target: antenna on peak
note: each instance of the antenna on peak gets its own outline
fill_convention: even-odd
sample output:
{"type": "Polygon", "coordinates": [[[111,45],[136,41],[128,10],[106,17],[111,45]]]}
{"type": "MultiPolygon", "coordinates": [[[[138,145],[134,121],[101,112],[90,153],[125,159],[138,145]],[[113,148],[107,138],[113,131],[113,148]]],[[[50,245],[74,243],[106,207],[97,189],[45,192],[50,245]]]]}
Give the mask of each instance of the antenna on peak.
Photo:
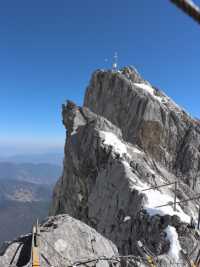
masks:
{"type": "Polygon", "coordinates": [[[113,72],[118,71],[118,53],[116,52],[115,51],[113,59],[112,70],[113,72]]]}

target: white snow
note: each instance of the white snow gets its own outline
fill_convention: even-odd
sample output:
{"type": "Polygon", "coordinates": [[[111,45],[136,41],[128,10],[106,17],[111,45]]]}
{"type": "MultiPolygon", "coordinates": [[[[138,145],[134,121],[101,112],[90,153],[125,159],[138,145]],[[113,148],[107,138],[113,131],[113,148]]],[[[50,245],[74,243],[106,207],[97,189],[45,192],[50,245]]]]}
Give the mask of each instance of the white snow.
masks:
{"type": "MultiPolygon", "coordinates": [[[[178,203],[176,206],[176,211],[173,210],[173,205],[170,205],[156,208],[158,206],[165,205],[170,203],[172,204],[174,201],[174,197],[172,192],[170,192],[170,187],[169,187],[163,192],[164,188],[161,191],[153,189],[146,191],[141,191],[150,187],[152,187],[146,183],[142,182],[141,180],[134,176],[135,177],[129,178],[132,180],[133,184],[133,188],[134,188],[143,193],[147,196],[147,200],[148,200],[144,208],[146,209],[148,213],[152,216],[157,214],[162,215],[176,215],[180,217],[181,221],[188,223],[190,223],[190,216],[186,215],[178,203]]],[[[130,156],[128,153],[126,144],[125,144],[114,134],[110,132],[100,131],[100,135],[103,140],[103,144],[105,145],[112,146],[114,152],[119,153],[122,157],[125,153],[129,158],[130,156]]],[[[129,173],[128,177],[131,177],[131,173],[132,173],[129,163],[124,160],[123,163],[126,169],[129,173]]],[[[135,148],[135,152],[140,153],[142,152],[135,148]]],[[[129,220],[128,215],[124,220],[129,220]]],[[[176,201],[179,201],[178,197],[176,201]]]]}
{"type": "MultiPolygon", "coordinates": [[[[176,207],[176,211],[174,211],[173,206],[174,205],[170,205],[162,207],[156,208],[158,206],[166,205],[166,204],[175,202],[173,197],[158,190],[151,189],[151,190],[142,192],[147,196],[148,201],[146,205],[145,204],[145,208],[150,215],[152,216],[157,214],[162,215],[172,215],[170,216],[176,215],[180,217],[181,221],[188,223],[190,223],[190,217],[186,214],[184,212],[180,206],[180,205],[177,204],[176,207]]],[[[140,187],[136,187],[141,190],[150,187],[150,186],[143,184],[142,188],[140,187]]],[[[177,201],[179,201],[179,200],[177,197],[177,201]]]]}
{"type": "Polygon", "coordinates": [[[149,93],[160,102],[162,103],[165,102],[165,99],[162,97],[157,96],[154,94],[155,90],[152,86],[146,84],[140,83],[134,83],[135,86],[148,92],[149,93]]]}
{"type": "Polygon", "coordinates": [[[164,94],[161,96],[159,96],[155,95],[155,89],[150,85],[145,84],[141,83],[134,83],[135,86],[148,92],[149,93],[162,104],[167,104],[167,107],[171,110],[175,111],[178,114],[185,112],[190,118],[192,116],[183,108],[178,105],[170,98],[164,94]]]}
{"type": "Polygon", "coordinates": [[[135,86],[139,88],[147,91],[152,95],[154,96],[154,91],[153,87],[150,86],[146,84],[140,83],[134,83],[135,86]]]}
{"type": "Polygon", "coordinates": [[[115,152],[120,154],[121,157],[124,154],[128,154],[127,149],[125,144],[123,144],[121,140],[114,134],[110,132],[100,131],[100,135],[104,140],[104,144],[110,146],[112,146],[113,147],[115,152]]]}
{"type": "Polygon", "coordinates": [[[170,242],[170,248],[168,254],[168,255],[176,261],[180,260],[179,259],[179,253],[181,249],[181,247],[178,239],[178,235],[175,228],[171,226],[168,226],[165,230],[166,234],[167,232],[167,237],[170,242]]]}
{"type": "MultiPolygon", "coordinates": [[[[146,183],[143,182],[139,179],[134,177],[134,179],[131,178],[131,175],[129,175],[130,179],[137,185],[133,185],[133,188],[138,190],[146,195],[148,200],[144,208],[146,209],[150,216],[152,216],[158,214],[163,216],[164,215],[175,215],[179,216],[182,221],[188,223],[190,223],[190,217],[186,214],[184,212],[178,204],[176,206],[177,211],[176,212],[173,210],[173,206],[174,205],[157,208],[155,207],[163,205],[170,203],[173,203],[174,201],[173,195],[170,195],[170,188],[166,189],[165,188],[165,192],[162,192],[158,190],[153,189],[146,191],[141,191],[143,190],[152,187],[146,183]]],[[[165,230],[167,237],[170,242],[170,248],[168,254],[173,260],[177,262],[179,259],[179,253],[181,249],[181,247],[178,239],[178,235],[175,228],[171,226],[168,226],[165,230]]],[[[130,171],[130,167],[128,163],[124,161],[123,162],[127,172],[130,171]]],[[[125,216],[124,221],[125,221],[129,220],[129,216],[125,216]]],[[[179,201],[178,199],[177,197],[177,201],[179,201]]]]}
{"type": "Polygon", "coordinates": [[[132,151],[135,153],[141,154],[142,152],[138,149],[135,147],[131,149],[133,150],[132,151]]]}
{"type": "MultiPolygon", "coordinates": [[[[158,214],[162,216],[165,215],[172,215],[170,216],[176,215],[180,217],[181,221],[185,222],[186,223],[190,223],[190,216],[187,215],[182,209],[178,203],[176,206],[176,210],[175,212],[173,208],[174,196],[172,192],[170,192],[171,187],[167,187],[166,189],[161,189],[166,191],[163,192],[156,189],[151,189],[147,191],[142,191],[151,187],[153,186],[143,182],[134,175],[133,177],[132,175],[132,171],[128,162],[124,161],[123,162],[123,163],[128,174],[128,176],[132,182],[132,187],[137,190],[146,195],[147,199],[147,202],[144,207],[146,209],[150,216],[152,216],[158,214]],[[157,207],[160,206],[165,205],[167,204],[173,204],[162,207],[157,207]]],[[[154,173],[153,170],[149,169],[150,172],[154,173]]],[[[179,200],[177,197],[176,201],[178,202],[179,200]]]]}
{"type": "Polygon", "coordinates": [[[126,216],[123,221],[124,222],[128,221],[132,218],[130,216],[126,216]]]}
{"type": "MultiPolygon", "coordinates": [[[[162,207],[156,208],[157,206],[161,206],[169,203],[173,203],[174,202],[174,198],[171,196],[161,192],[157,190],[150,190],[144,192],[146,195],[148,199],[148,202],[145,207],[148,212],[151,216],[158,214],[162,215],[166,215],[167,214],[172,216],[175,215],[179,216],[182,221],[188,223],[190,223],[190,217],[186,214],[183,212],[182,208],[178,205],[176,205],[176,211],[174,211],[173,206],[174,205],[170,205],[162,207]]],[[[177,201],[179,201],[178,198],[177,201]]]]}
{"type": "MultiPolygon", "coordinates": [[[[128,152],[127,147],[129,147],[129,145],[128,144],[124,144],[116,135],[110,132],[100,131],[100,137],[104,140],[103,144],[107,146],[112,146],[114,152],[118,153],[121,156],[123,156],[123,154],[126,154],[128,158],[131,158],[130,154],[128,152]]],[[[138,148],[130,146],[130,152],[137,153],[137,154],[142,153],[138,148]]]]}
{"type": "MultiPolygon", "coordinates": [[[[128,177],[131,179],[133,188],[137,190],[146,195],[147,199],[147,202],[144,207],[150,215],[151,216],[158,214],[163,216],[164,215],[172,215],[170,216],[176,215],[180,217],[181,221],[188,223],[190,223],[190,216],[187,215],[177,203],[176,207],[176,211],[174,211],[173,206],[173,205],[169,205],[162,207],[157,207],[160,206],[165,205],[170,203],[171,204],[174,202],[174,196],[170,194],[170,188],[169,186],[166,190],[165,188],[165,193],[161,191],[153,189],[146,191],[141,191],[149,188],[153,186],[143,182],[135,176],[131,178],[131,174],[132,172],[129,164],[125,161],[123,161],[125,168],[128,173],[128,177]]],[[[175,201],[179,201],[178,197],[175,201]]],[[[151,169],[150,172],[151,170],[153,174],[153,172],[151,169]]]]}

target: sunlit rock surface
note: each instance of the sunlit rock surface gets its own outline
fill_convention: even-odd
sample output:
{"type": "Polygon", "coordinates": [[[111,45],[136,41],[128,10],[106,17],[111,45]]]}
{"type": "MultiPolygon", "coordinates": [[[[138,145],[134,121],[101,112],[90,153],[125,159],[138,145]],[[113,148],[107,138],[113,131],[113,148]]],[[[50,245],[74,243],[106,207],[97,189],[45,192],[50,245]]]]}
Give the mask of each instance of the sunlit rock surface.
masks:
{"type": "Polygon", "coordinates": [[[98,70],[93,75],[85,95],[84,106],[80,107],[70,101],[63,105],[63,122],[67,130],[63,174],[57,183],[54,192],[51,214],[67,213],[87,223],[116,244],[122,255],[133,254],[138,255],[137,246],[137,241],[141,240],[154,254],[160,257],[165,256],[177,261],[177,254],[181,261],[181,246],[190,252],[194,249],[193,258],[197,252],[195,248],[197,241],[195,241],[187,247],[193,234],[188,227],[191,217],[197,220],[198,208],[195,201],[189,201],[177,205],[177,210],[173,211],[174,191],[174,185],[156,190],[142,191],[148,188],[178,181],[177,201],[184,200],[195,196],[199,189],[200,129],[198,121],[194,119],[162,92],[143,79],[133,67],[127,67],[117,72],[98,70]],[[178,237],[178,241],[170,237],[168,229],[174,229],[178,237]],[[176,242],[177,251],[174,255],[169,252],[176,242]],[[168,203],[172,204],[165,207],[156,207],[168,203]]]}

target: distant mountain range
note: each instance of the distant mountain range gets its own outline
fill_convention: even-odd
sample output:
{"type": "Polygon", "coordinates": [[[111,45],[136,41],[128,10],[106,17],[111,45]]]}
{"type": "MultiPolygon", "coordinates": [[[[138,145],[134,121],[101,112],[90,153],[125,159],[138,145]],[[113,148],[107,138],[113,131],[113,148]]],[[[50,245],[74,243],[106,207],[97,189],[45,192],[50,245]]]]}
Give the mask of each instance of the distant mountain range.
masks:
{"type": "Polygon", "coordinates": [[[15,238],[17,236],[27,232],[31,230],[32,225],[36,220],[37,218],[41,220],[41,219],[45,218],[48,214],[49,207],[51,200],[53,185],[44,185],[21,181],[13,180],[8,180],[2,179],[0,182],[0,244],[4,241],[15,238]]]}
{"type": "Polygon", "coordinates": [[[7,201],[28,202],[35,202],[48,201],[51,199],[52,193],[53,185],[40,185],[28,182],[12,180],[0,180],[0,201],[3,202],[7,201]]]}
{"type": "Polygon", "coordinates": [[[41,184],[54,184],[61,174],[61,166],[47,163],[41,163],[37,164],[33,163],[18,163],[20,164],[9,162],[0,162],[0,180],[13,180],[24,181],[41,184]]]}
{"type": "Polygon", "coordinates": [[[37,164],[42,163],[47,163],[55,165],[62,165],[63,157],[63,153],[61,152],[54,152],[56,153],[51,153],[25,154],[20,154],[14,155],[7,157],[0,156],[0,161],[8,162],[19,163],[29,162],[37,164]]]}
{"type": "Polygon", "coordinates": [[[33,223],[35,223],[38,218],[41,222],[41,220],[48,216],[48,212],[50,203],[50,199],[47,201],[38,201],[28,202],[12,201],[6,200],[8,201],[1,201],[0,199],[0,247],[3,242],[3,241],[12,240],[16,238],[17,236],[30,232],[32,227],[33,223]]]}
{"type": "Polygon", "coordinates": [[[53,156],[53,154],[39,155],[33,154],[35,155],[23,155],[6,158],[0,160],[0,246],[3,241],[12,239],[19,235],[23,234],[30,231],[33,223],[38,219],[42,220],[48,215],[49,207],[51,200],[53,187],[61,174],[62,156],[58,154],[53,156]]]}

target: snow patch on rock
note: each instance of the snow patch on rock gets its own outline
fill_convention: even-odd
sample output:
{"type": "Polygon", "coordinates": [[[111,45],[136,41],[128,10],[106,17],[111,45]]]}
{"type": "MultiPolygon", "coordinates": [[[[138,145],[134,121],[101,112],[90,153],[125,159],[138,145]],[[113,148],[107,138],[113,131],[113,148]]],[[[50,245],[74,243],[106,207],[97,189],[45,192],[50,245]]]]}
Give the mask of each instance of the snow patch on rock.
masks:
{"type": "Polygon", "coordinates": [[[111,146],[112,146],[115,152],[120,154],[121,157],[123,154],[127,154],[127,149],[125,144],[123,144],[121,140],[114,134],[110,132],[100,131],[100,135],[101,137],[104,141],[104,145],[111,146]]]}
{"type": "Polygon", "coordinates": [[[144,90],[151,94],[153,97],[161,103],[164,104],[162,103],[167,103],[167,99],[163,96],[164,97],[155,95],[155,89],[151,86],[146,84],[140,83],[134,83],[134,84],[136,87],[144,90]]]}
{"type": "Polygon", "coordinates": [[[175,227],[169,226],[165,229],[165,231],[167,235],[167,237],[170,242],[170,248],[168,254],[168,255],[176,261],[180,260],[179,259],[179,253],[181,249],[181,247],[178,239],[178,235],[176,230],[175,227]]]}
{"type": "Polygon", "coordinates": [[[163,95],[161,96],[155,95],[155,89],[150,85],[145,84],[141,83],[133,83],[136,87],[144,90],[151,94],[151,96],[152,96],[162,104],[168,105],[166,106],[171,110],[177,112],[175,113],[180,113],[182,114],[183,112],[187,114],[190,118],[192,116],[183,108],[182,108],[178,105],[171,99],[163,93],[163,95]]]}
{"type": "MultiPolygon", "coordinates": [[[[172,204],[174,202],[174,198],[171,196],[157,190],[152,190],[154,189],[147,191],[144,192],[148,199],[148,201],[145,207],[148,213],[152,216],[158,214],[163,216],[164,215],[172,215],[170,216],[176,215],[180,217],[181,221],[188,223],[190,223],[190,217],[186,214],[184,212],[180,206],[181,205],[177,205],[176,207],[176,211],[174,211],[173,206],[174,205],[170,205],[162,207],[157,207],[160,206],[168,204],[172,204]]],[[[177,201],[179,201],[178,198],[177,201]]]]}
{"type": "MultiPolygon", "coordinates": [[[[171,215],[169,216],[178,215],[182,222],[189,223],[190,223],[190,216],[186,214],[178,204],[176,206],[176,211],[174,211],[173,207],[174,197],[168,194],[166,189],[165,192],[160,191],[157,189],[151,189],[147,191],[142,191],[149,188],[153,186],[143,182],[139,179],[134,176],[132,180],[133,184],[132,187],[137,190],[146,195],[147,199],[147,202],[144,207],[146,209],[150,216],[159,215],[163,216],[166,215],[171,215]],[[166,204],[170,204],[169,205],[162,207],[158,207],[166,204]]],[[[125,161],[123,161],[124,166],[127,172],[128,172],[128,176],[131,177],[131,169],[129,164],[125,161]]],[[[175,201],[179,201],[178,197],[175,201]]]]}
{"type": "Polygon", "coordinates": [[[126,216],[123,221],[124,222],[126,222],[132,219],[131,218],[130,216],[126,216]]]}
{"type": "Polygon", "coordinates": [[[140,83],[134,83],[135,86],[148,92],[152,95],[155,96],[154,93],[154,88],[146,84],[140,83]]]}
{"type": "MultiPolygon", "coordinates": [[[[103,140],[103,144],[106,146],[111,146],[113,151],[118,154],[122,157],[125,153],[130,159],[131,157],[128,152],[126,144],[125,144],[114,134],[110,132],[100,131],[99,134],[100,136],[103,140]]],[[[135,147],[134,147],[130,149],[132,150],[131,151],[135,153],[143,153],[140,150],[135,147]]]]}

